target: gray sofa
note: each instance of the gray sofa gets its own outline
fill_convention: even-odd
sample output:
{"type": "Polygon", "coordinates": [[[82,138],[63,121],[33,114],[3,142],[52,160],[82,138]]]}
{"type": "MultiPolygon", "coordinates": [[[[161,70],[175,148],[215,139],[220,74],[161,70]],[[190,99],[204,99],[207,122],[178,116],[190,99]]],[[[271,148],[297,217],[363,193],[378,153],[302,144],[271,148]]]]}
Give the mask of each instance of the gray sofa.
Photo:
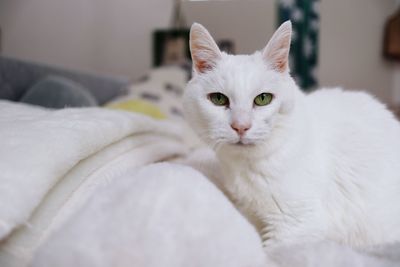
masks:
{"type": "Polygon", "coordinates": [[[79,85],[95,98],[96,102],[101,105],[115,97],[124,93],[130,80],[126,77],[119,77],[103,75],[100,75],[78,71],[70,70],[38,63],[30,62],[12,58],[0,56],[0,99],[5,99],[13,101],[20,101],[21,99],[30,88],[47,77],[61,77],[74,83],[79,85]]]}

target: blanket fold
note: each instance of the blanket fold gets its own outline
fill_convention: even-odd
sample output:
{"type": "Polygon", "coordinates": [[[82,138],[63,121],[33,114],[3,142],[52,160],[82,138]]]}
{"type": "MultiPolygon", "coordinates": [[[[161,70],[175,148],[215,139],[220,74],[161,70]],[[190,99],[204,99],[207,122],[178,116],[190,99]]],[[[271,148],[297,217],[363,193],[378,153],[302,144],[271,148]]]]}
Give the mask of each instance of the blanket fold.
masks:
{"type": "MultiPolygon", "coordinates": [[[[159,149],[152,147],[147,162],[142,160],[142,164],[160,160],[164,157],[169,157],[183,152],[183,148],[179,143],[181,139],[179,126],[171,123],[156,121],[144,116],[123,112],[106,110],[97,108],[50,110],[4,101],[0,101],[0,174],[0,240],[4,239],[17,227],[26,223],[33,212],[38,206],[49,191],[69,173],[81,162],[102,151],[106,151],[103,156],[103,163],[107,162],[118,156],[138,147],[149,147],[149,143],[157,141],[165,146],[159,149]],[[175,147],[170,149],[167,145],[175,147]]],[[[140,156],[131,161],[127,160],[128,165],[140,159],[140,156]]]]}

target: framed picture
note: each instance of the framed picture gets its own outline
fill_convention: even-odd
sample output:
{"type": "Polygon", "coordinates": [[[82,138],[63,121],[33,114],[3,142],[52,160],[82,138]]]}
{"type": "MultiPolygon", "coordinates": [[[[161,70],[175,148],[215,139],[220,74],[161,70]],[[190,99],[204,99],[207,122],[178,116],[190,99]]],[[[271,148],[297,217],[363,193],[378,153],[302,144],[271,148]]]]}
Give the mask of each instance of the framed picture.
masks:
{"type": "Polygon", "coordinates": [[[383,48],[384,56],[389,59],[400,61],[400,8],[394,15],[390,17],[386,23],[385,28],[384,39],[384,43],[383,48]]]}
{"type": "Polygon", "coordinates": [[[171,29],[169,30],[156,30],[153,34],[153,65],[154,67],[166,65],[178,65],[183,66],[190,65],[191,61],[189,45],[189,29],[171,29]]]}

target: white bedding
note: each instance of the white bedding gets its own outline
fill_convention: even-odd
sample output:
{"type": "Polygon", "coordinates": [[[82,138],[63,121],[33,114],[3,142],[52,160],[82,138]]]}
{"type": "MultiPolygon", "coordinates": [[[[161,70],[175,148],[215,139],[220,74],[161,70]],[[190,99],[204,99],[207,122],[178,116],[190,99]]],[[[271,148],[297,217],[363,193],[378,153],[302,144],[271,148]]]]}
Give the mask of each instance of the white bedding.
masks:
{"type": "Polygon", "coordinates": [[[109,186],[98,191],[98,196],[92,197],[85,207],[72,220],[68,221],[63,229],[57,232],[41,247],[34,260],[33,266],[38,267],[56,266],[60,267],[115,266],[160,267],[190,266],[239,267],[265,267],[266,261],[259,237],[254,229],[238,212],[216,187],[203,176],[191,168],[173,164],[160,163],[151,165],[129,172],[109,186]]]}
{"type": "Polygon", "coordinates": [[[185,150],[182,141],[181,131],[178,125],[166,122],[156,121],[144,116],[95,108],[83,109],[68,109],[52,111],[29,106],[0,101],[0,242],[0,266],[23,266],[22,263],[29,261],[32,253],[41,240],[77,210],[94,191],[98,185],[106,184],[130,169],[183,154],[185,150]]]}
{"type": "Polygon", "coordinates": [[[400,246],[396,244],[370,249],[368,253],[355,251],[351,248],[332,243],[302,244],[271,248],[266,258],[259,238],[254,229],[215,186],[203,175],[192,168],[166,163],[151,165],[156,162],[174,159],[180,155],[180,161],[195,167],[218,184],[218,168],[213,164],[212,153],[206,150],[196,152],[185,157],[188,151],[183,129],[175,123],[153,120],[144,116],[96,108],[82,109],[68,109],[53,111],[0,101],[0,267],[48,266],[138,266],[142,267],[169,266],[374,266],[400,266],[400,246]]]}

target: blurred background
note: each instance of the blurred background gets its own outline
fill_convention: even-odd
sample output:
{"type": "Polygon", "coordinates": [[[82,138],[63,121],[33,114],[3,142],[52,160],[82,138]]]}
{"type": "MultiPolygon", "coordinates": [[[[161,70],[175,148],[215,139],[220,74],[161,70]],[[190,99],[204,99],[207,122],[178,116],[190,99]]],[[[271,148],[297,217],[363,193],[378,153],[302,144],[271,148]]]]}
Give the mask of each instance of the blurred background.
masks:
{"type": "Polygon", "coordinates": [[[179,1],[165,0],[0,0],[1,55],[8,57],[47,64],[80,71],[87,71],[102,74],[127,77],[133,82],[147,74],[156,65],[168,64],[175,60],[187,66],[185,33],[193,22],[198,22],[204,25],[224,49],[233,53],[250,53],[263,48],[280,22],[290,18],[293,22],[296,31],[292,50],[292,72],[305,91],[320,86],[342,86],[346,88],[367,90],[392,107],[400,106],[400,65],[397,61],[399,40],[398,0],[327,0],[321,1],[307,0],[183,0],[179,1]],[[170,42],[170,47],[166,46],[160,43],[170,42]],[[171,39],[168,35],[176,36],[171,39]]]}

